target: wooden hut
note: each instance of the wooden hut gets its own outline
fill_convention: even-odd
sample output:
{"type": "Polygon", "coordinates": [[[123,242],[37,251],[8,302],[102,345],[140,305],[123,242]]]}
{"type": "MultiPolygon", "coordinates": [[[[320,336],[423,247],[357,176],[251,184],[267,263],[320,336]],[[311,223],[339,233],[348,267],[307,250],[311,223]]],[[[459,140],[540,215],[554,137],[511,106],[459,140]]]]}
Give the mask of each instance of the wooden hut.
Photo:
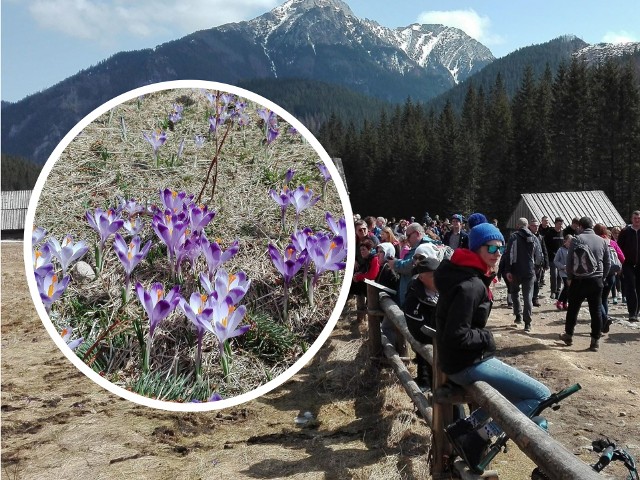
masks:
{"type": "Polygon", "coordinates": [[[0,225],[2,238],[23,238],[23,232],[25,225],[25,219],[32,190],[22,190],[18,191],[1,191],[1,210],[0,225]]]}
{"type": "Polygon", "coordinates": [[[521,194],[521,198],[505,226],[508,229],[514,229],[518,218],[535,219],[539,220],[545,215],[549,218],[552,226],[556,217],[560,217],[564,220],[565,225],[570,224],[572,219],[587,216],[593,219],[594,223],[602,223],[609,227],[626,225],[625,221],[603,191],[583,191],[576,192],[539,193],[521,194]]]}

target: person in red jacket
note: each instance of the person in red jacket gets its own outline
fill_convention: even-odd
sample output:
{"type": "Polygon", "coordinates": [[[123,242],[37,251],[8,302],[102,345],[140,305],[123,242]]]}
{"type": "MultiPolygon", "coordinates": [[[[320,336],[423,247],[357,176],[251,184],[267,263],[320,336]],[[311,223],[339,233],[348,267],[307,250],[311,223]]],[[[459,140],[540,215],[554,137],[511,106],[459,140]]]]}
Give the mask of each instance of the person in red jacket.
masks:
{"type": "Polygon", "coordinates": [[[364,281],[365,279],[374,280],[376,279],[380,269],[380,264],[378,259],[373,241],[369,239],[363,239],[359,245],[359,252],[363,262],[360,268],[354,275],[350,290],[350,294],[362,295],[366,295],[366,285],[364,281]]]}

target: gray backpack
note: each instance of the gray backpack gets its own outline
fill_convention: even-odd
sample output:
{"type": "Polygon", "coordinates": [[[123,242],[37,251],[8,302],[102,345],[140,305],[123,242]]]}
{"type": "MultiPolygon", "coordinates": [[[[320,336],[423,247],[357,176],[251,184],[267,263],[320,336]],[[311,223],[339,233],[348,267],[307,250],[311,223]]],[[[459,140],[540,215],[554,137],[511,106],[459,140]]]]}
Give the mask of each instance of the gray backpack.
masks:
{"type": "Polygon", "coordinates": [[[590,277],[597,271],[598,263],[588,244],[584,242],[578,234],[573,241],[573,276],[579,278],[590,277]]]}

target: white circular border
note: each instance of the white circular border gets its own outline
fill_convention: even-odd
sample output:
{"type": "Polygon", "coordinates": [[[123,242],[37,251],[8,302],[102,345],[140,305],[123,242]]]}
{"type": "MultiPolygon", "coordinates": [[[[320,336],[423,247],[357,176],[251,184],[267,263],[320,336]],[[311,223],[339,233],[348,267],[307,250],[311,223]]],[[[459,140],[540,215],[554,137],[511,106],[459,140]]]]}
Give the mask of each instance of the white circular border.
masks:
{"type": "Polygon", "coordinates": [[[287,381],[309,362],[329,337],[347,300],[355,261],[355,252],[350,239],[355,238],[353,215],[347,192],[337,169],[320,143],[302,123],[289,113],[274,103],[254,93],[238,87],[222,83],[196,80],[179,80],[153,84],[135,89],[118,96],[95,109],[71,129],[54,150],[43,167],[32,193],[25,221],[24,248],[24,256],[26,275],[29,288],[36,310],[47,331],[63,354],[81,371],[94,382],[113,393],[133,402],[146,406],[171,411],[196,412],[216,410],[234,406],[254,399],[269,392],[287,381]],[[309,349],[286,371],[274,379],[247,393],[215,402],[189,403],[170,402],[153,399],[131,392],[110,382],[89,367],[70,349],[55,328],[48,315],[40,298],[33,271],[31,235],[35,217],[36,207],[45,182],[56,161],[71,142],[82,130],[101,115],[120,104],[142,95],[163,90],[197,88],[225,91],[243,97],[270,109],[294,127],[310,144],[330,171],[341,200],[345,217],[348,237],[347,242],[348,248],[347,261],[343,284],[335,307],[327,324],[309,349]]]}

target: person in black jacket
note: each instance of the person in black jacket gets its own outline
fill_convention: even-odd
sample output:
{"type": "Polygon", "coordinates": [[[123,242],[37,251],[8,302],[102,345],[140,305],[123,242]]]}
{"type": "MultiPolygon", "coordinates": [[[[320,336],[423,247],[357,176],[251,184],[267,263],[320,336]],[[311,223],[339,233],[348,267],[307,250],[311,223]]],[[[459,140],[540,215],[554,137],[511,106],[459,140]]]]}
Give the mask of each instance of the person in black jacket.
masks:
{"type": "Polygon", "coordinates": [[[623,284],[623,292],[626,297],[630,322],[638,322],[640,313],[640,210],[637,210],[632,213],[631,218],[632,223],[624,228],[620,233],[617,241],[618,245],[624,254],[625,260],[622,266],[623,284]]]}
{"type": "MultiPolygon", "coordinates": [[[[495,358],[496,349],[492,332],[486,328],[492,306],[492,294],[489,287],[504,249],[504,237],[494,225],[486,223],[472,228],[469,237],[469,249],[457,249],[450,260],[444,260],[435,273],[435,283],[440,293],[436,311],[436,340],[438,349],[439,367],[452,381],[463,386],[478,381],[485,381],[496,389],[524,413],[528,414],[542,401],[551,395],[550,390],[543,384],[495,358]]],[[[474,472],[483,473],[478,465],[492,436],[502,432],[494,423],[487,423],[488,415],[479,408],[469,416],[448,426],[446,432],[458,453],[474,472]]]]}
{"type": "MultiPolygon", "coordinates": [[[[421,331],[423,324],[435,329],[435,318],[438,295],[434,280],[434,273],[440,263],[436,258],[428,257],[416,254],[412,274],[416,276],[409,283],[403,309],[407,326],[412,336],[419,342],[426,344],[431,344],[433,339],[421,331]]],[[[416,383],[423,392],[431,389],[432,379],[432,368],[421,355],[416,354],[417,374],[416,383]]]]}

